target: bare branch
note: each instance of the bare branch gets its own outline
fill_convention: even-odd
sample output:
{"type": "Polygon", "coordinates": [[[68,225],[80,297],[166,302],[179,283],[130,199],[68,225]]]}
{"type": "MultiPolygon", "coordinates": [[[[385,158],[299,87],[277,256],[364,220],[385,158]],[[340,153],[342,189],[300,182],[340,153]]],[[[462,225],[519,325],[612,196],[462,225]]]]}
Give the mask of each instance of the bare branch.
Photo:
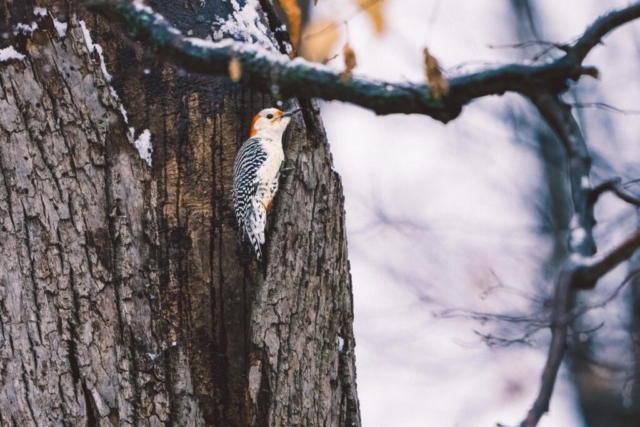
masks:
{"type": "MultiPolygon", "coordinates": [[[[625,190],[619,179],[607,181],[592,190],[589,176],[591,165],[591,159],[583,135],[571,111],[571,107],[562,101],[556,93],[543,91],[530,93],[529,97],[564,145],[568,160],[572,197],[575,213],[571,224],[570,251],[574,253],[561,272],[557,282],[553,309],[552,338],[545,366],[542,374],[541,385],[537,398],[520,427],[535,427],[543,414],[547,412],[558,372],[565,354],[568,324],[572,321],[573,292],[578,289],[592,289],[599,279],[628,258],[640,247],[640,231],[638,231],[609,253],[601,257],[590,257],[597,251],[591,230],[595,224],[593,207],[600,195],[607,191],[612,191],[623,200],[636,205],[640,205],[640,198],[625,190]]],[[[588,53],[608,31],[638,17],[640,13],[640,8],[637,4],[621,11],[615,11],[597,20],[560,60],[581,64],[588,53]]]]}
{"type": "Polygon", "coordinates": [[[530,98],[540,112],[543,117],[554,131],[563,144],[568,158],[572,197],[575,213],[571,225],[571,233],[569,241],[570,252],[576,252],[583,256],[592,256],[596,251],[596,246],[593,238],[592,229],[595,224],[592,204],[589,197],[591,193],[590,178],[591,159],[582,132],[572,114],[570,106],[564,103],[557,95],[546,92],[531,94],[530,98]]]}
{"type": "Polygon", "coordinates": [[[535,427],[543,414],[548,411],[550,401],[557,376],[558,371],[561,365],[567,346],[567,331],[573,304],[572,292],[575,273],[574,269],[567,267],[561,272],[556,285],[551,327],[552,337],[545,366],[542,373],[540,390],[536,399],[525,420],[521,423],[520,427],[535,427]]]}
{"type": "Polygon", "coordinates": [[[588,103],[570,103],[570,105],[575,108],[595,108],[607,111],[618,113],[625,115],[635,115],[640,114],[640,110],[624,109],[619,108],[602,102],[592,102],[588,103]]]}
{"type": "Polygon", "coordinates": [[[570,46],[566,44],[562,44],[548,41],[540,40],[530,40],[524,42],[512,44],[500,45],[488,45],[489,48],[494,49],[521,49],[530,47],[535,46],[542,46],[548,48],[555,48],[567,52],[570,50],[570,46]]]}
{"type": "MultiPolygon", "coordinates": [[[[574,300],[573,292],[577,289],[589,289],[594,287],[599,279],[621,263],[629,259],[640,246],[640,230],[638,230],[621,244],[606,255],[599,257],[592,257],[586,260],[575,256],[569,259],[563,268],[556,284],[551,328],[552,338],[545,366],[543,370],[540,389],[537,397],[525,420],[521,423],[520,427],[535,427],[543,414],[547,412],[555,383],[567,346],[567,336],[568,324],[575,319],[576,315],[583,314],[584,310],[573,314],[574,300]]],[[[619,290],[628,282],[628,278],[605,303],[618,294],[619,290]]]]}
{"type": "Polygon", "coordinates": [[[640,17],[640,3],[637,2],[621,9],[612,11],[596,20],[585,32],[578,40],[572,48],[569,56],[571,60],[577,63],[581,63],[592,49],[601,42],[601,39],[608,33],[614,29],[631,21],[640,17]]]}
{"type": "Polygon", "coordinates": [[[608,191],[612,192],[622,200],[636,206],[640,206],[640,197],[627,190],[621,183],[621,178],[615,178],[604,182],[595,187],[589,194],[590,203],[595,204],[601,195],[608,191]]]}
{"type": "Polygon", "coordinates": [[[617,247],[604,256],[598,257],[594,257],[584,264],[585,265],[577,270],[575,287],[582,289],[590,289],[594,287],[599,279],[623,262],[629,259],[640,246],[640,229],[630,236],[617,247]]]}
{"type": "Polygon", "coordinates": [[[192,72],[214,75],[227,75],[229,61],[237,57],[242,67],[242,84],[265,93],[276,90],[280,97],[315,97],[327,100],[340,100],[371,109],[379,114],[408,113],[428,115],[444,123],[456,118],[461,112],[463,106],[474,99],[489,95],[498,95],[511,91],[528,94],[542,90],[557,93],[566,89],[567,80],[577,80],[583,75],[597,75],[595,68],[581,66],[585,56],[609,31],[640,16],[640,2],[610,13],[596,20],[568,51],[564,56],[549,64],[527,66],[515,64],[470,74],[450,79],[450,91],[448,96],[437,100],[425,84],[411,83],[391,84],[355,76],[350,81],[341,81],[340,74],[325,66],[309,63],[301,59],[290,61],[287,57],[269,53],[258,47],[244,43],[223,42],[216,43],[185,37],[149,8],[123,0],[85,0],[91,9],[123,24],[127,27],[132,38],[145,42],[155,53],[192,72]]]}

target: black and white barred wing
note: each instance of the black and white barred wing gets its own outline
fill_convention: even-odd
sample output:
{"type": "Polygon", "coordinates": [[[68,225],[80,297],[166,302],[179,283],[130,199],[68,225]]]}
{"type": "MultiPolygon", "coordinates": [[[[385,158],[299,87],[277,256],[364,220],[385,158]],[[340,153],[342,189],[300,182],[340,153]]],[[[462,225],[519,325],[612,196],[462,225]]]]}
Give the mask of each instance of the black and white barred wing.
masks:
{"type": "Polygon", "coordinates": [[[265,233],[267,213],[265,207],[258,197],[259,183],[257,172],[267,159],[267,154],[263,149],[258,138],[251,138],[242,145],[237,154],[234,165],[234,177],[233,186],[235,215],[242,235],[247,237],[259,261],[262,259],[261,246],[265,241],[265,233]]]}

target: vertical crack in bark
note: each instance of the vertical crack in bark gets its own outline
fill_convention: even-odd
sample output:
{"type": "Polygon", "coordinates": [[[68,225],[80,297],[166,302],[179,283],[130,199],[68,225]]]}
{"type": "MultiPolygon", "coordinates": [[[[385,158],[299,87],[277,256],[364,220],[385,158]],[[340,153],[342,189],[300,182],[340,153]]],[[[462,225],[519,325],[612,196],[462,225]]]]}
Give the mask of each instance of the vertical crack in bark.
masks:
{"type": "Polygon", "coordinates": [[[211,381],[213,389],[213,418],[216,425],[222,425],[222,415],[220,409],[222,405],[221,395],[222,373],[219,364],[219,356],[221,352],[221,346],[218,338],[221,330],[218,314],[218,307],[220,296],[216,296],[216,270],[215,263],[217,263],[218,283],[222,283],[223,278],[222,263],[222,240],[216,237],[222,235],[222,223],[220,219],[221,214],[220,199],[223,191],[217,189],[222,187],[222,174],[221,167],[216,167],[217,157],[222,164],[222,152],[221,141],[215,140],[219,133],[219,115],[217,111],[213,114],[213,131],[210,139],[211,149],[211,170],[213,187],[210,201],[212,214],[210,220],[209,247],[209,280],[211,327],[212,342],[210,349],[210,359],[211,381]]]}
{"type": "Polygon", "coordinates": [[[82,387],[86,411],[87,421],[87,427],[97,427],[98,425],[96,417],[96,411],[94,407],[93,397],[92,397],[90,392],[87,386],[85,381],[82,381],[82,387]]]}
{"type": "MultiPolygon", "coordinates": [[[[80,369],[77,358],[76,353],[76,349],[75,340],[71,339],[67,341],[68,349],[68,358],[72,376],[73,382],[74,385],[78,383],[81,377],[80,373],[80,369]]],[[[76,390],[74,386],[74,391],[76,390]]],[[[77,398],[77,392],[76,395],[77,398]]]]}
{"type": "Polygon", "coordinates": [[[258,427],[268,427],[272,425],[269,413],[272,403],[272,389],[269,380],[269,374],[266,370],[269,365],[269,360],[265,348],[261,348],[259,352],[261,359],[260,367],[261,371],[261,377],[259,385],[259,389],[257,399],[257,406],[255,426],[258,427]]]}
{"type": "Polygon", "coordinates": [[[9,182],[7,178],[5,163],[3,159],[3,154],[1,149],[0,151],[0,172],[2,176],[2,182],[4,186],[6,193],[6,200],[8,207],[9,215],[7,216],[11,219],[12,228],[11,232],[16,232],[16,225],[15,221],[13,217],[14,207],[13,209],[12,193],[9,182]]]}
{"type": "MultiPolygon", "coordinates": [[[[29,234],[29,218],[23,204],[24,240],[29,264],[29,270],[30,276],[32,297],[35,305],[33,312],[36,319],[36,329],[40,343],[42,343],[42,333],[41,328],[42,320],[40,316],[40,304],[38,294],[37,280],[35,274],[34,255],[32,254],[31,241],[29,234]]],[[[34,355],[34,363],[37,359],[34,355]]],[[[30,335],[28,339],[31,339],[30,335]]]]}
{"type": "MultiPolygon", "coordinates": [[[[114,166],[111,160],[112,156],[106,156],[106,168],[104,180],[104,192],[106,207],[109,238],[108,257],[111,261],[114,271],[112,284],[115,296],[114,300],[116,308],[117,324],[120,340],[126,341],[124,328],[126,323],[123,318],[122,299],[120,290],[122,286],[121,267],[118,262],[117,251],[120,244],[119,217],[123,215],[118,205],[118,201],[113,199],[116,193],[115,186],[113,181],[115,177],[114,166]]],[[[111,143],[111,139],[108,135],[105,139],[105,148],[107,153],[118,150],[111,143]]]]}
{"type": "Polygon", "coordinates": [[[29,412],[32,420],[35,426],[37,427],[38,425],[37,419],[32,406],[30,392],[31,388],[30,381],[24,362],[21,362],[22,372],[21,378],[24,385],[25,395],[25,401],[28,407],[29,412]]]}

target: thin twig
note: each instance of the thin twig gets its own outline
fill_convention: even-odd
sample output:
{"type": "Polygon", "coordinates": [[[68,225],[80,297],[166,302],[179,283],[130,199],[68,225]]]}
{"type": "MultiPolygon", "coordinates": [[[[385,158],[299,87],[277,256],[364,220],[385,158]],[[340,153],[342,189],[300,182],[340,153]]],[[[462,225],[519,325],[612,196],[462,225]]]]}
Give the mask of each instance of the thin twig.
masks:
{"type": "Polygon", "coordinates": [[[513,44],[497,45],[487,45],[491,49],[521,49],[533,46],[539,46],[550,47],[558,49],[566,52],[570,49],[570,45],[540,40],[531,40],[523,42],[513,44]]]}
{"type": "Polygon", "coordinates": [[[615,107],[611,105],[601,102],[591,102],[589,103],[569,103],[572,107],[577,108],[596,108],[601,110],[614,112],[626,115],[635,115],[640,114],[640,110],[623,109],[615,107]]]}

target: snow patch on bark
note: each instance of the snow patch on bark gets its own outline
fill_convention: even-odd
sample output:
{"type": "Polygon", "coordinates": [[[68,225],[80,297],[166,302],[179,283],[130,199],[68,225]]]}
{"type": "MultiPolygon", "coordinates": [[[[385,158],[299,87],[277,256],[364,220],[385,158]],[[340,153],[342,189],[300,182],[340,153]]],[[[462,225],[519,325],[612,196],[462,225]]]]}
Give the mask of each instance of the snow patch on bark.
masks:
{"type": "Polygon", "coordinates": [[[33,12],[36,17],[41,18],[45,18],[48,14],[51,18],[58,35],[58,38],[62,38],[66,36],[66,32],[68,28],[68,23],[57,20],[46,8],[40,7],[34,7],[33,12]]]}
{"type": "Polygon", "coordinates": [[[274,42],[267,36],[270,32],[264,24],[258,11],[259,5],[258,0],[248,0],[243,8],[236,0],[230,0],[234,11],[228,18],[219,18],[213,23],[212,28],[215,40],[222,38],[220,32],[230,35],[234,39],[243,41],[249,43],[257,43],[269,48],[274,48],[274,42]]]}
{"type": "Polygon", "coordinates": [[[53,17],[53,22],[58,34],[58,38],[62,38],[66,36],[66,32],[68,28],[68,23],[64,22],[61,22],[54,18],[53,17]]]}
{"type": "MultiPolygon", "coordinates": [[[[119,106],[119,109],[125,123],[128,124],[128,115],[116,90],[109,84],[113,77],[107,70],[102,48],[99,44],[95,44],[92,40],[90,33],[85,22],[82,20],[79,22],[87,49],[90,54],[94,52],[97,53],[100,63],[100,67],[103,75],[108,85],[111,96],[115,99],[119,106]]],[[[135,127],[129,127],[130,137],[140,156],[150,167],[152,163],[152,155],[153,149],[151,143],[151,136],[150,132],[147,128],[140,134],[138,138],[134,140],[135,136],[135,127]]]]}
{"type": "Polygon", "coordinates": [[[16,35],[20,33],[30,36],[38,27],[37,23],[35,22],[34,22],[29,25],[22,23],[20,23],[16,24],[13,28],[13,34],[16,35]]]}
{"type": "Polygon", "coordinates": [[[17,52],[13,46],[9,46],[9,47],[2,49],[0,49],[0,62],[6,62],[12,60],[17,60],[22,61],[25,57],[26,56],[22,54],[18,52],[17,52]]]}
{"type": "Polygon", "coordinates": [[[573,214],[569,227],[570,229],[570,245],[572,248],[576,248],[583,244],[587,237],[587,233],[585,229],[580,226],[579,218],[578,218],[577,214],[573,214]]]}
{"type": "Polygon", "coordinates": [[[42,7],[34,7],[33,12],[35,16],[46,17],[47,13],[47,9],[42,7]]]}
{"type": "MultiPolygon", "coordinates": [[[[101,71],[107,83],[110,83],[112,79],[112,75],[106,70],[106,64],[104,60],[103,51],[101,46],[93,43],[90,33],[86,26],[85,22],[82,20],[79,22],[87,49],[90,54],[96,52],[99,58],[101,71]]],[[[121,113],[126,124],[128,124],[128,116],[115,89],[110,84],[109,86],[110,92],[119,104],[121,113]]]]}
{"type": "Polygon", "coordinates": [[[106,66],[104,59],[102,47],[98,44],[94,44],[84,21],[79,21],[81,28],[83,32],[85,43],[90,54],[91,53],[96,52],[99,57],[101,70],[107,82],[110,82],[112,79],[112,75],[107,71],[106,66]]]}
{"type": "Polygon", "coordinates": [[[149,129],[145,129],[134,142],[135,147],[137,148],[140,155],[141,159],[145,160],[150,167],[152,164],[152,156],[153,148],[151,142],[151,135],[149,129]]]}

